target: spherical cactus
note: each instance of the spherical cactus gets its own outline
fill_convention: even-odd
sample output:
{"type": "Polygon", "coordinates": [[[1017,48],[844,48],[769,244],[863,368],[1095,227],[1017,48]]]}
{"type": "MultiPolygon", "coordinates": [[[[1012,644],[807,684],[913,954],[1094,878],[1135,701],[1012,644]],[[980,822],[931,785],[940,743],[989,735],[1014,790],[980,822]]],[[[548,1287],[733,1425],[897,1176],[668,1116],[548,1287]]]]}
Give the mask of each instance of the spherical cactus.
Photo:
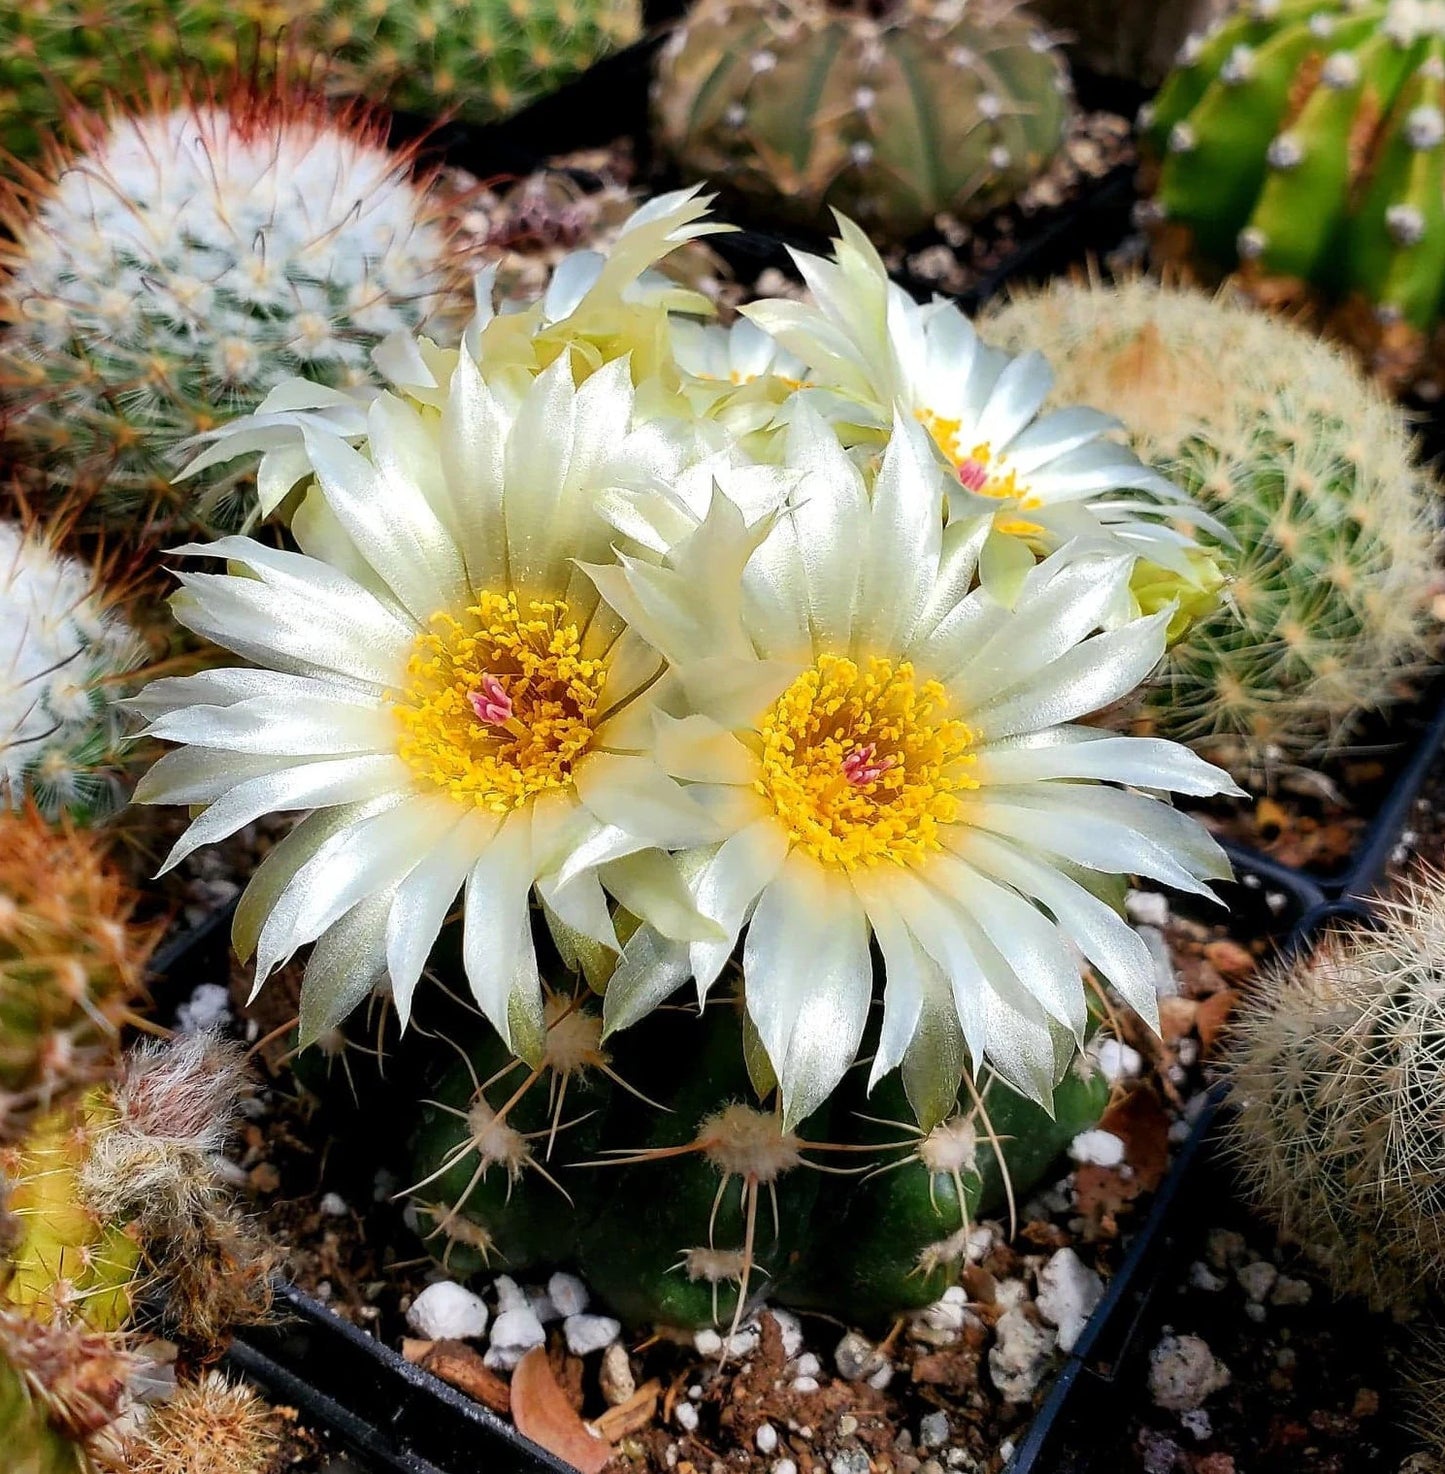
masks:
{"type": "Polygon", "coordinates": [[[639,38],[642,28],[641,0],[380,0],[302,0],[299,35],[325,58],[321,74],[331,89],[384,102],[396,109],[430,116],[453,114],[476,123],[506,116],[547,93],[606,54],[639,38]]]}
{"type": "Polygon", "coordinates": [[[132,672],[145,652],[141,639],[116,611],[102,573],[56,551],[45,538],[14,523],[0,522],[0,623],[8,648],[0,674],[0,810],[15,809],[30,799],[46,817],[92,823],[108,817],[128,796],[127,774],[135,759],[127,750],[127,724],[118,703],[132,689],[132,672]]]}
{"type": "Polygon", "coordinates": [[[75,1083],[93,1079],[111,1060],[121,1016],[140,989],[157,930],[130,923],[131,899],[88,834],[51,827],[32,811],[0,814],[0,1140],[13,1131],[33,1108],[45,1105],[75,1083]]]}
{"type": "Polygon", "coordinates": [[[123,531],[148,514],[164,525],[232,526],[252,511],[248,483],[235,469],[173,484],[179,442],[234,415],[255,409],[273,387],[298,374],[333,388],[355,385],[370,377],[370,350],[391,331],[429,323],[437,331],[470,305],[456,275],[436,181],[413,177],[414,153],[388,151],[378,122],[359,114],[336,118],[306,98],[273,90],[222,104],[191,100],[92,117],[77,126],[86,143],[73,158],[53,158],[39,180],[12,195],[4,212],[15,239],[4,251],[8,272],[0,288],[0,398],[4,432],[21,462],[41,468],[50,490],[91,496],[100,515],[123,531]]]}
{"type": "Polygon", "coordinates": [[[1157,185],[1149,211],[1162,257],[1234,270],[1268,302],[1301,303],[1332,312],[1337,325],[1369,350],[1375,365],[1392,378],[1407,375],[1425,351],[1445,294],[1445,28],[1439,7],[1414,0],[1249,0],[1210,33],[1185,45],[1179,64],[1143,117],[1146,144],[1157,162],[1157,185]]]}
{"type": "Polygon", "coordinates": [[[219,1373],[209,1372],[178,1387],[170,1398],[150,1409],[144,1419],[117,1439],[114,1459],[103,1453],[99,1461],[106,1474],[273,1474],[283,1447],[282,1418],[251,1388],[231,1382],[219,1373]]]}
{"type": "Polygon", "coordinates": [[[1445,876],[1424,872],[1387,911],[1379,931],[1360,925],[1330,934],[1313,954],[1263,976],[1258,992],[1238,1017],[1230,1061],[1235,1109],[1231,1153],[1251,1195],[1287,1236],[1318,1256],[1336,1289],[1399,1310],[1441,1280],[1445,1250],[1445,1026],[1445,876]]]}
{"type": "Polygon", "coordinates": [[[1012,199],[1048,164],[1061,143],[1070,108],[1067,72],[1047,36],[1015,0],[896,0],[853,6],[822,0],[697,0],[661,54],[654,89],[655,124],[662,145],[691,176],[729,187],[764,211],[811,226],[829,229],[832,208],[854,217],[876,237],[906,238],[946,210],[973,219],[1012,199]]]}
{"type": "Polygon", "coordinates": [[[1346,737],[1355,718],[1392,700],[1401,671],[1425,661],[1425,628],[1437,563],[1432,481],[1417,464],[1404,419],[1362,376],[1343,353],[1283,322],[1202,294],[1140,280],[1114,287],[1063,282],[1004,306],[983,330],[995,343],[1043,351],[1056,369],[1059,403],[1094,402],[1120,416],[1138,453],[1188,491],[1236,537],[1234,579],[1221,606],[1177,643],[1146,699],[1149,718],[1164,735],[1207,747],[1234,765],[1313,755],[1346,737]]]}

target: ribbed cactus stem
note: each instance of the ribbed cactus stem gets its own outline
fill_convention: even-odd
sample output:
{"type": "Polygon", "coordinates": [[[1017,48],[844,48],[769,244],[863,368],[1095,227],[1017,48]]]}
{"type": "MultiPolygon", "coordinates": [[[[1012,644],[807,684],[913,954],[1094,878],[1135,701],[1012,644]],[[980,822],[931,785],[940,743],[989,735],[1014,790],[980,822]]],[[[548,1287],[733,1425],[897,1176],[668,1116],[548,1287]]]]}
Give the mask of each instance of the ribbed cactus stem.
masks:
{"type": "Polygon", "coordinates": [[[831,228],[833,208],[856,218],[874,234],[898,239],[916,231],[945,210],[973,219],[1012,199],[1047,165],[1061,143],[1069,112],[1067,74],[1047,35],[1014,0],[987,0],[966,7],[944,0],[901,0],[879,5],[838,5],[825,0],[698,0],[661,53],[654,90],[654,110],[661,142],[689,174],[734,189],[760,209],[821,228],[831,228]]]}

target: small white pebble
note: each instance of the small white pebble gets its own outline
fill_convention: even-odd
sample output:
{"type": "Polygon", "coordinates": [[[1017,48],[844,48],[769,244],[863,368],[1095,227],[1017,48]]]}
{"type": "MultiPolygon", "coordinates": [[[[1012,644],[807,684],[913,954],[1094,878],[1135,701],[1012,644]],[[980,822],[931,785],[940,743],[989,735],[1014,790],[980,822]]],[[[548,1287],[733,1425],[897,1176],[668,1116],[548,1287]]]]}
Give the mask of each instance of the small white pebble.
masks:
{"type": "Polygon", "coordinates": [[[1251,1302],[1262,1303],[1273,1288],[1278,1278],[1278,1269],[1271,1263],[1261,1260],[1241,1266],[1236,1272],[1236,1277],[1251,1302]]]}
{"type": "Polygon", "coordinates": [[[821,1370],[821,1362],[818,1356],[810,1351],[799,1356],[793,1364],[793,1370],[796,1376],[803,1377],[817,1377],[821,1370]]]}
{"type": "Polygon", "coordinates": [[[502,1275],[497,1277],[493,1283],[493,1289],[496,1295],[498,1314],[514,1310],[530,1309],[530,1299],[516,1282],[508,1276],[502,1275]]]}
{"type": "Polygon", "coordinates": [[[414,1301],[406,1314],[407,1325],[420,1336],[429,1340],[459,1340],[481,1336],[486,1332],[489,1316],[487,1306],[479,1297],[463,1287],[450,1281],[441,1281],[425,1287],[414,1301]]]}
{"type": "Polygon", "coordinates": [[[1271,1303],[1279,1307],[1299,1306],[1309,1303],[1312,1297],[1312,1286],[1306,1281],[1281,1275],[1277,1281],[1270,1297],[1271,1303]]]}
{"type": "Polygon", "coordinates": [[[820,1384],[816,1377],[810,1376],[799,1376],[792,1382],[792,1388],[795,1392],[804,1393],[818,1392],[820,1384]]]}
{"type": "Polygon", "coordinates": [[[758,1452],[766,1456],[775,1452],[778,1444],[778,1435],[776,1429],[769,1423],[763,1423],[757,1429],[755,1435],[755,1444],[758,1452]]]}
{"type": "Polygon", "coordinates": [[[694,1336],[694,1349],[700,1355],[706,1357],[716,1356],[721,1353],[723,1346],[723,1339],[717,1331],[710,1328],[704,1328],[697,1331],[694,1336]]]}
{"type": "Polygon", "coordinates": [[[700,1417],[697,1409],[691,1402],[679,1402],[674,1411],[674,1418],[679,1427],[689,1433],[695,1432],[699,1425],[700,1417]]]}
{"type": "Polygon", "coordinates": [[[620,1335],[621,1327],[619,1321],[610,1317],[588,1314],[574,1314],[565,1319],[563,1329],[568,1348],[575,1356],[584,1357],[603,1350],[615,1342],[620,1335]]]}
{"type": "Polygon", "coordinates": [[[1121,1138],[1107,1131],[1093,1129],[1079,1134],[1070,1144],[1069,1154],[1076,1162],[1107,1167],[1116,1167],[1123,1163],[1125,1156],[1125,1145],[1121,1138]]]}
{"type": "Polygon", "coordinates": [[[529,1297],[529,1305],[535,1315],[545,1325],[561,1318],[561,1313],[558,1308],[548,1295],[539,1291],[533,1291],[529,1297]]]}
{"type": "Polygon", "coordinates": [[[1142,1059],[1139,1053],[1129,1045],[1114,1039],[1104,1039],[1097,1046],[1096,1055],[1101,1072],[1110,1084],[1138,1076],[1142,1068],[1142,1059]]]}
{"type": "Polygon", "coordinates": [[[504,1353],[514,1351],[522,1352],[545,1343],[546,1335],[544,1328],[528,1305],[521,1308],[507,1310],[498,1314],[492,1324],[489,1340],[492,1348],[504,1353]]]}
{"type": "Polygon", "coordinates": [[[784,1355],[790,1360],[798,1356],[803,1347],[804,1341],[801,1320],[790,1311],[769,1307],[766,1313],[774,1319],[781,1337],[784,1355]]]}
{"type": "Polygon", "coordinates": [[[586,1310],[590,1297],[586,1284],[575,1275],[559,1272],[553,1274],[547,1284],[547,1295],[562,1317],[576,1316],[586,1310]]]}
{"type": "Polygon", "coordinates": [[[879,1391],[886,1390],[891,1383],[895,1374],[895,1369],[891,1362],[887,1362],[867,1379],[867,1386],[879,1391]]]}
{"type": "Polygon", "coordinates": [[[349,1213],[349,1206],[340,1195],[333,1192],[327,1192],[321,1199],[319,1203],[320,1212],[326,1217],[346,1217],[349,1213]]]}
{"type": "Polygon", "coordinates": [[[730,1358],[747,1358],[757,1349],[760,1339],[759,1331],[752,1328],[744,1328],[724,1339],[725,1354],[730,1358]]]}
{"type": "Polygon", "coordinates": [[[1215,1293],[1223,1289],[1226,1282],[1223,1277],[1215,1274],[1202,1261],[1196,1261],[1191,1265],[1188,1276],[1188,1282],[1191,1287],[1206,1292],[1215,1293]]]}
{"type": "Polygon", "coordinates": [[[1125,908],[1127,917],[1131,922],[1146,924],[1161,928],[1168,924],[1170,913],[1168,898],[1161,893],[1131,890],[1125,896],[1125,908]]]}
{"type": "Polygon", "coordinates": [[[797,1464],[791,1459],[785,1458],[777,1461],[772,1467],[771,1474],[797,1474],[797,1464]]]}

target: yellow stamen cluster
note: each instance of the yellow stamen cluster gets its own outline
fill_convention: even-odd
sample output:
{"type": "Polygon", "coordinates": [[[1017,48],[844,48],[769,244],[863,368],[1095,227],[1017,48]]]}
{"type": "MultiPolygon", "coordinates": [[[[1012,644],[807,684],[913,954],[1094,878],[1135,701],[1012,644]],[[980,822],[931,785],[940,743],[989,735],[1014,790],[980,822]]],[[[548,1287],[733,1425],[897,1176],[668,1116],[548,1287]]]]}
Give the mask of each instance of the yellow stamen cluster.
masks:
{"type": "Polygon", "coordinates": [[[581,658],[581,632],[565,601],[521,603],[516,594],[481,593],[461,618],[440,612],[417,641],[408,666],[405,688],[392,702],[401,731],[398,754],[423,779],[464,802],[501,814],[516,809],[543,792],[570,786],[574,767],[592,741],[605,673],[605,661],[581,658]],[[480,719],[471,701],[489,675],[497,680],[511,704],[511,718],[498,724],[480,719]]]}
{"type": "Polygon", "coordinates": [[[822,863],[845,868],[889,862],[915,865],[941,846],[938,828],[956,819],[956,793],[979,786],[970,775],[974,735],[965,723],[945,717],[947,694],[937,681],[916,682],[912,665],[871,657],[862,666],[846,658],[824,655],[790,685],[760,723],[762,771],[757,790],[770,801],[795,842],[822,863]],[[879,776],[850,781],[850,753],[871,747],[866,770],[879,776]]]}
{"type": "MultiPolygon", "coordinates": [[[[919,410],[916,415],[943,453],[954,466],[964,484],[977,495],[1015,503],[1020,510],[1032,510],[1042,505],[1041,499],[1019,486],[1016,471],[997,469],[992,448],[988,441],[977,444],[964,451],[961,420],[943,418],[925,410],[919,410]],[[964,475],[965,468],[982,468],[982,482],[976,485],[973,478],[964,475]]],[[[1044,531],[1039,525],[1023,518],[1005,518],[995,522],[999,531],[1012,536],[1029,537],[1044,531]]]]}

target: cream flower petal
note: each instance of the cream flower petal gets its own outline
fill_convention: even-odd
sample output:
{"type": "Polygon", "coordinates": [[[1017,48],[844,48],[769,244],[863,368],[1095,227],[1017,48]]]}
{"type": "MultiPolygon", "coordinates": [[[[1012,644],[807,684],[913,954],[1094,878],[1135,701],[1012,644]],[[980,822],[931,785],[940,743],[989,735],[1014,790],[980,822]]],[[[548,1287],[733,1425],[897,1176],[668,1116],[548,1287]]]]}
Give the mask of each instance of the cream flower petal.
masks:
{"type": "Polygon", "coordinates": [[[307,963],[303,980],[298,1037],[299,1048],[307,1048],[334,1030],[380,983],[384,970],[384,942],[386,922],[392,899],[391,892],[381,892],[359,903],[318,941],[307,963]]]}

